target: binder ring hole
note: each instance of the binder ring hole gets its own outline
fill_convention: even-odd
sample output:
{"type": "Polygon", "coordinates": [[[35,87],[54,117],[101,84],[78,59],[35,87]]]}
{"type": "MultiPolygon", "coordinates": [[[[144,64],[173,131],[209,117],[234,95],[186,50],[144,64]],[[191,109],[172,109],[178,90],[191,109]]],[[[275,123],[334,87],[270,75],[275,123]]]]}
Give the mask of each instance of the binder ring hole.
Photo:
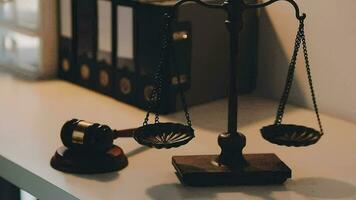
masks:
{"type": "Polygon", "coordinates": [[[68,72],[69,71],[71,66],[70,67],[70,63],[68,59],[63,59],[62,64],[62,68],[64,72],[68,72]]]}
{"type": "Polygon", "coordinates": [[[132,89],[131,82],[128,78],[125,77],[121,79],[119,84],[120,86],[120,90],[123,94],[127,95],[131,93],[132,89]]]}
{"type": "Polygon", "coordinates": [[[83,64],[81,67],[80,71],[82,79],[87,80],[90,78],[90,69],[88,65],[87,64],[83,64]]]}
{"type": "Polygon", "coordinates": [[[109,76],[107,72],[103,70],[101,70],[99,74],[99,78],[100,84],[101,86],[106,87],[109,85],[109,80],[110,82],[109,76]]]}
{"type": "MultiPolygon", "coordinates": [[[[147,101],[151,101],[151,99],[151,98],[154,88],[152,85],[149,85],[145,87],[144,90],[144,99],[147,101]]],[[[154,102],[155,100],[156,99],[152,99],[154,102]]]]}

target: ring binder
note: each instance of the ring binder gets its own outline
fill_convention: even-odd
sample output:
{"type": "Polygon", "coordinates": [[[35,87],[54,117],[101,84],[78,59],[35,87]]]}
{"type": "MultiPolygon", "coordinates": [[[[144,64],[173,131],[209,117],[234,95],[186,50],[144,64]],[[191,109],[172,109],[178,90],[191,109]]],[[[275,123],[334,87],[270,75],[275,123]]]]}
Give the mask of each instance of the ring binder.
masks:
{"type": "Polygon", "coordinates": [[[77,53],[76,44],[77,37],[76,30],[75,22],[77,16],[75,11],[77,6],[77,1],[73,0],[57,0],[58,14],[58,22],[59,26],[58,36],[59,43],[58,48],[59,59],[58,60],[58,76],[63,79],[72,81],[76,80],[74,75],[76,66],[76,57],[77,53]]]}
{"type": "Polygon", "coordinates": [[[116,35],[114,35],[116,41],[115,45],[116,51],[116,64],[115,68],[116,72],[116,82],[114,88],[114,93],[115,97],[121,101],[125,102],[130,104],[137,105],[137,84],[139,79],[137,77],[137,63],[135,59],[136,55],[137,45],[135,38],[137,33],[137,27],[136,14],[136,8],[135,4],[128,1],[117,1],[116,5],[115,5],[117,20],[115,24],[116,30],[116,35]]]}
{"type": "Polygon", "coordinates": [[[112,11],[112,2],[107,0],[97,0],[97,34],[98,32],[97,41],[98,45],[97,56],[96,61],[97,59],[97,63],[98,72],[95,79],[96,80],[95,84],[95,88],[100,92],[108,95],[112,95],[113,91],[114,75],[115,70],[114,70],[112,53],[112,29],[113,25],[112,21],[114,17],[112,11]]]}
{"type": "Polygon", "coordinates": [[[95,89],[95,82],[97,78],[98,69],[96,64],[97,46],[97,38],[98,34],[97,27],[97,0],[76,0],[78,3],[76,11],[77,13],[77,18],[75,22],[77,27],[77,35],[78,33],[77,42],[77,62],[78,66],[77,71],[75,74],[77,77],[76,79],[78,84],[91,89],[95,89]]]}
{"type": "MultiPolygon", "coordinates": [[[[171,12],[173,8],[172,5],[154,4],[141,4],[137,6],[137,22],[138,30],[136,39],[138,44],[137,57],[136,59],[138,63],[137,71],[139,79],[138,86],[138,106],[146,110],[149,103],[149,96],[153,87],[153,72],[159,61],[160,51],[161,32],[163,23],[163,14],[167,12],[171,12]]],[[[159,112],[164,114],[176,111],[177,107],[176,103],[178,91],[177,88],[181,86],[183,90],[189,89],[190,72],[191,60],[190,56],[191,52],[191,28],[189,20],[181,20],[177,19],[172,25],[171,38],[173,41],[173,47],[174,51],[168,52],[170,53],[168,65],[165,66],[164,75],[164,82],[169,83],[166,88],[162,88],[161,102],[160,105],[159,112]],[[175,69],[179,69],[180,76],[184,82],[177,86],[178,78],[174,75],[178,73],[175,69]]]]}

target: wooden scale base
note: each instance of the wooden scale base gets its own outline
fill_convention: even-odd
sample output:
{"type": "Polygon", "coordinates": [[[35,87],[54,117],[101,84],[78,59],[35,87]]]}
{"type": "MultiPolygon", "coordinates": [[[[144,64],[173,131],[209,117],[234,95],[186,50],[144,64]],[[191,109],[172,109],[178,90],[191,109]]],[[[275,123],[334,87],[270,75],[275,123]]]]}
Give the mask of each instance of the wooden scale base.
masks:
{"type": "Polygon", "coordinates": [[[291,169],[274,154],[246,154],[244,156],[247,163],[242,169],[231,169],[225,166],[220,166],[216,161],[219,155],[208,155],[186,156],[174,156],[172,159],[172,163],[177,172],[177,176],[184,185],[193,186],[207,186],[230,185],[259,185],[280,184],[284,183],[286,179],[291,178],[291,169]]]}
{"type": "Polygon", "coordinates": [[[57,170],[69,173],[82,174],[90,174],[105,173],[112,172],[120,170],[124,168],[128,165],[128,161],[123,151],[120,147],[114,145],[113,147],[106,152],[102,153],[96,153],[80,152],[71,150],[65,147],[60,147],[52,158],[51,161],[51,166],[57,170]]]}

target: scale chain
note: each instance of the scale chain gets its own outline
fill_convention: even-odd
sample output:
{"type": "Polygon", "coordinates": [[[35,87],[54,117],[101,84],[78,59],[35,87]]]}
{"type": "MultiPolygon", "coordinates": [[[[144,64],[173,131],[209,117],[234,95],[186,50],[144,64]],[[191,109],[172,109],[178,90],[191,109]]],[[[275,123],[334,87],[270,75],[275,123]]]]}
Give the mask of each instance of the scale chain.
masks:
{"type": "MultiPolygon", "coordinates": [[[[171,45],[172,44],[169,44],[172,39],[170,33],[171,16],[167,13],[165,13],[164,16],[165,21],[163,31],[164,35],[162,41],[162,46],[161,50],[159,63],[157,67],[157,70],[154,77],[155,82],[155,86],[151,94],[149,108],[144,121],[143,125],[148,125],[149,117],[150,113],[154,111],[155,113],[155,123],[159,123],[159,109],[161,98],[163,78],[163,65],[168,63],[169,61],[169,52],[167,51],[169,46],[170,46],[173,52],[174,47],[173,49],[171,45]],[[155,105],[155,110],[154,108],[155,105]]],[[[185,98],[185,96],[181,87],[181,82],[179,73],[178,72],[177,79],[180,92],[179,91],[181,100],[188,126],[192,126],[187,104],[185,98]]]]}
{"type": "Polygon", "coordinates": [[[150,112],[151,114],[154,110],[155,112],[155,123],[159,123],[159,116],[158,112],[160,99],[162,88],[162,84],[163,80],[162,76],[163,68],[163,64],[165,64],[168,45],[169,29],[169,23],[170,17],[167,13],[163,16],[166,21],[162,30],[163,30],[163,34],[162,45],[161,49],[159,62],[154,76],[155,85],[153,89],[152,93],[150,97],[150,102],[147,114],[146,114],[143,125],[148,125],[149,118],[150,112]]]}
{"type": "Polygon", "coordinates": [[[323,136],[323,129],[319,112],[317,104],[316,99],[315,91],[313,85],[311,73],[309,58],[307,49],[305,32],[304,27],[304,19],[299,19],[300,23],[297,35],[296,37],[294,50],[292,58],[290,64],[284,91],[282,96],[280,100],[280,103],[277,112],[277,116],[275,122],[275,124],[279,125],[282,123],[282,119],[284,114],[285,107],[287,102],[292,85],[298,54],[298,52],[301,46],[302,45],[305,62],[306,69],[307,73],[309,86],[311,93],[314,110],[316,114],[317,120],[319,126],[320,132],[323,136]]]}
{"type": "Polygon", "coordinates": [[[300,47],[302,35],[302,30],[304,25],[301,20],[301,22],[299,26],[295,41],[294,51],[292,57],[289,67],[288,71],[287,78],[284,91],[280,100],[280,103],[278,107],[276,121],[275,119],[275,124],[281,124],[284,113],[285,108],[293,82],[293,78],[295,70],[298,54],[300,47]]]}
{"type": "MultiPolygon", "coordinates": [[[[301,30],[302,36],[303,51],[305,60],[306,68],[308,79],[313,104],[317,119],[320,131],[320,132],[323,136],[324,132],[323,127],[322,125],[318,107],[316,100],[315,90],[314,90],[311,73],[309,58],[307,49],[305,33],[304,29],[304,25],[301,30]]],[[[300,23],[304,23],[302,19],[300,23]]]]}

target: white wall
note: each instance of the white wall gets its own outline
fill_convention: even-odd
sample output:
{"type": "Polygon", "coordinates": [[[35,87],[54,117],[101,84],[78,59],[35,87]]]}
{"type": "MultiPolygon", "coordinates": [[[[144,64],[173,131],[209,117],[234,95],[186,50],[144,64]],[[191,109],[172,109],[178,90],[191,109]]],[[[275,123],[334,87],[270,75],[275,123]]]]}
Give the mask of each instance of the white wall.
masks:
{"type": "MultiPolygon", "coordinates": [[[[356,11],[356,0],[298,0],[296,1],[300,6],[301,10],[307,14],[306,25],[306,34],[314,82],[315,87],[321,112],[337,116],[352,121],[356,122],[356,11]]],[[[285,79],[289,61],[291,56],[298,24],[295,16],[293,7],[285,1],[281,1],[269,7],[261,12],[260,25],[259,48],[259,72],[257,90],[262,95],[275,98],[279,98],[283,89],[285,79]]],[[[305,72],[304,60],[301,53],[300,58],[298,62],[296,74],[296,80],[293,87],[290,99],[293,103],[305,106],[311,106],[311,102],[305,72]]]]}

